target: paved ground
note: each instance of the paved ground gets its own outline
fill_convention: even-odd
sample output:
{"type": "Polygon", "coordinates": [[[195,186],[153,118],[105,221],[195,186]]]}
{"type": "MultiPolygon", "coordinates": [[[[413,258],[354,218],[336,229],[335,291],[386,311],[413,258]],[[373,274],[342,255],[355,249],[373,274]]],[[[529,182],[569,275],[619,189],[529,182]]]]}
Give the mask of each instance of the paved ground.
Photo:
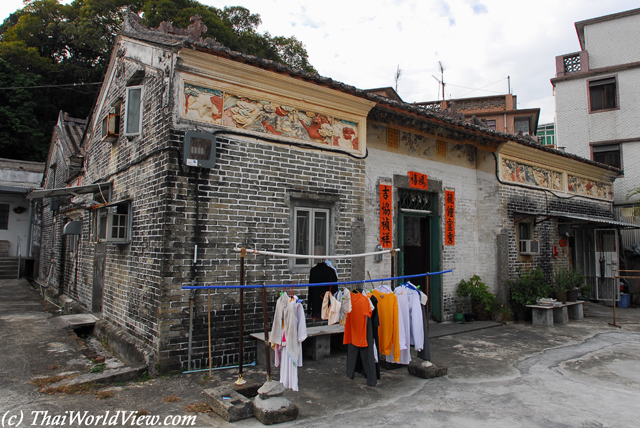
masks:
{"type": "MultiPolygon", "coordinates": [[[[308,361],[299,371],[300,392],[287,391],[286,396],[300,408],[300,418],[283,426],[331,427],[337,426],[502,427],[637,427],[640,399],[640,324],[620,324],[622,328],[611,327],[612,308],[590,304],[589,315],[584,321],[548,328],[517,324],[481,329],[495,324],[441,324],[433,326],[431,344],[434,364],[448,366],[448,376],[426,380],[412,376],[404,369],[384,370],[377,387],[367,387],[364,378],[348,379],[344,373],[346,355],[338,354],[319,362],[308,361]]],[[[82,424],[70,422],[71,412],[87,412],[87,416],[114,415],[120,410],[159,419],[157,426],[171,426],[163,420],[182,422],[184,417],[196,416],[195,425],[179,423],[175,426],[254,427],[263,425],[254,419],[229,424],[212,413],[195,413],[190,410],[201,410],[204,389],[231,383],[237,376],[234,370],[215,370],[212,379],[205,379],[203,373],[146,379],[91,389],[44,393],[53,377],[69,377],[89,371],[93,365],[86,356],[85,344],[61,328],[54,315],[46,311],[36,291],[24,281],[0,281],[0,427],[14,426],[24,414],[21,426],[109,426],[89,419],[82,424]],[[43,423],[44,411],[51,419],[43,423]]],[[[640,309],[617,309],[617,323],[640,322],[640,309]]],[[[251,382],[262,384],[266,376],[261,368],[246,368],[245,377],[251,382]]],[[[134,426],[123,422],[121,412],[117,426],[134,426]]]]}

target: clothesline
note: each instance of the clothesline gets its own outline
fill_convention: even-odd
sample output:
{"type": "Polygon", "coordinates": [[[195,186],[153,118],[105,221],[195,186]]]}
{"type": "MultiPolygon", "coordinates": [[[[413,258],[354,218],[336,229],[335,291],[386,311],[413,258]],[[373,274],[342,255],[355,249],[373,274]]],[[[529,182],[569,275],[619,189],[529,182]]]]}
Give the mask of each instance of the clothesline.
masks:
{"type": "Polygon", "coordinates": [[[227,285],[193,286],[183,286],[182,290],[201,289],[235,289],[242,288],[240,289],[263,288],[279,288],[295,286],[296,287],[308,287],[334,285],[352,285],[376,282],[391,281],[395,280],[413,278],[443,274],[452,272],[451,268],[450,270],[435,272],[430,272],[419,274],[400,276],[385,278],[374,279],[354,281],[338,282],[313,283],[311,284],[294,284],[262,285],[227,285]]]}
{"type": "MultiPolygon", "coordinates": [[[[247,254],[256,254],[287,258],[310,259],[320,259],[324,260],[335,259],[348,259],[378,255],[402,251],[399,249],[391,249],[359,254],[335,255],[306,255],[286,253],[281,253],[258,250],[253,250],[245,248],[247,254]]],[[[235,247],[234,252],[241,252],[244,248],[235,247]]]]}

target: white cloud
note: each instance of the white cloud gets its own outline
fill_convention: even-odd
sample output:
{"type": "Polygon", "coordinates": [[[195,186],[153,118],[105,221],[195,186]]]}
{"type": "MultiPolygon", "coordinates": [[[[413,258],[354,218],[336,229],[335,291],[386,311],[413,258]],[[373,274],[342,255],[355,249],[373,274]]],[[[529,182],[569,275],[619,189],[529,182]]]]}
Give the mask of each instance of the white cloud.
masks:
{"type": "MultiPolygon", "coordinates": [[[[262,17],[261,33],[267,31],[272,35],[295,36],[306,45],[311,62],[322,75],[363,89],[395,85],[394,78],[398,65],[403,72],[398,84],[398,93],[407,102],[434,100],[438,98],[438,83],[432,76],[440,78],[439,61],[443,62],[447,98],[479,96],[508,92],[507,76],[511,76],[511,87],[520,108],[541,108],[541,123],[554,121],[554,104],[550,79],[555,76],[555,56],[580,50],[573,22],[637,8],[637,2],[630,0],[539,0],[535,2],[503,0],[369,0],[362,2],[327,0],[315,2],[282,0],[205,0],[201,2],[220,8],[235,5],[243,6],[262,17]]],[[[0,13],[5,17],[22,6],[21,0],[2,0],[0,13]]]]}

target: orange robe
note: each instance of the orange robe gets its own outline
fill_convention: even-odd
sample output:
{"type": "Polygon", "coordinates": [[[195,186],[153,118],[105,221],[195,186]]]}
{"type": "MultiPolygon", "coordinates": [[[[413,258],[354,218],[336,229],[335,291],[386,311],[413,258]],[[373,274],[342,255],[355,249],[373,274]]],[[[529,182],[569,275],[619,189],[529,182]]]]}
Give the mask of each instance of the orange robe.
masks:
{"type": "Polygon", "coordinates": [[[369,299],[365,296],[359,293],[351,293],[351,300],[352,310],[347,315],[345,324],[343,344],[352,344],[357,347],[368,347],[367,336],[367,317],[371,317],[372,313],[369,299]]]}
{"type": "Polygon", "coordinates": [[[378,301],[377,307],[380,324],[378,329],[379,341],[379,350],[382,355],[390,355],[393,351],[393,357],[395,362],[399,362],[401,352],[400,348],[399,333],[399,320],[397,296],[393,293],[382,293],[377,290],[373,290],[372,293],[378,301]]]}

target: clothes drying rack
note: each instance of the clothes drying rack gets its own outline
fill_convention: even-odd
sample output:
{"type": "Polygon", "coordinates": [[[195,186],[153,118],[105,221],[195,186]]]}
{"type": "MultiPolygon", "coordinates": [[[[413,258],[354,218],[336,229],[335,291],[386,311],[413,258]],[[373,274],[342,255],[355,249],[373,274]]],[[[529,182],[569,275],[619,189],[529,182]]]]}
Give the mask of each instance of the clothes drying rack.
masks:
{"type": "MultiPolygon", "coordinates": [[[[443,274],[452,272],[452,270],[401,276],[393,276],[395,270],[394,255],[401,249],[391,249],[365,253],[341,255],[329,255],[325,256],[282,253],[248,249],[244,247],[235,247],[233,251],[240,254],[240,276],[239,285],[224,285],[182,286],[183,290],[208,290],[208,309],[209,315],[208,319],[209,343],[209,377],[212,370],[211,352],[210,289],[240,289],[239,340],[239,349],[238,380],[234,383],[241,385],[247,382],[243,379],[243,327],[244,289],[262,289],[263,322],[265,341],[265,361],[267,368],[267,381],[271,380],[271,369],[267,306],[267,297],[266,292],[267,288],[281,288],[291,286],[293,284],[261,285],[245,285],[245,259],[247,254],[264,255],[282,258],[318,259],[326,260],[337,259],[349,259],[387,254],[391,254],[391,277],[354,281],[333,282],[306,284],[295,284],[296,287],[308,287],[334,285],[338,286],[359,285],[376,282],[394,281],[427,276],[427,295],[430,302],[430,276],[443,274]]],[[[427,316],[429,316],[429,308],[427,304],[427,316]]]]}

